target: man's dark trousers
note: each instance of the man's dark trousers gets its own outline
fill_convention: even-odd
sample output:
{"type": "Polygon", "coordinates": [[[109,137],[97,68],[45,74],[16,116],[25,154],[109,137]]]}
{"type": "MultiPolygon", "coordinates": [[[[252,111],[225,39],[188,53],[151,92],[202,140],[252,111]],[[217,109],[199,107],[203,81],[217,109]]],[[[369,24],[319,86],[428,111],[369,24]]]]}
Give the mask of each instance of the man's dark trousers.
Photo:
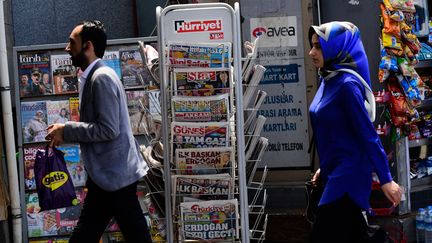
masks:
{"type": "Polygon", "coordinates": [[[69,241],[71,243],[98,243],[110,220],[114,217],[118,224],[125,238],[128,243],[152,243],[151,239],[145,218],[136,195],[137,182],[116,191],[108,192],[97,186],[89,177],[86,184],[88,190],[78,223],[69,241]]]}

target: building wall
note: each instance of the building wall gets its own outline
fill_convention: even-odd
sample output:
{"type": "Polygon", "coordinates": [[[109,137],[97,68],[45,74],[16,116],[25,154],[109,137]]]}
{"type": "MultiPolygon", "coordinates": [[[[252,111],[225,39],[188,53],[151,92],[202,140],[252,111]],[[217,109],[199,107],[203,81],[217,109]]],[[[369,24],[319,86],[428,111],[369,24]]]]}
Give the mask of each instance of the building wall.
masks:
{"type": "Polygon", "coordinates": [[[17,0],[12,2],[12,10],[15,46],[34,45],[41,44],[63,43],[67,42],[70,32],[75,25],[81,21],[87,19],[98,19],[104,22],[107,30],[108,39],[115,39],[136,37],[137,32],[136,23],[135,1],[127,0],[106,0],[102,1],[92,0],[83,1],[77,0],[17,0]]]}

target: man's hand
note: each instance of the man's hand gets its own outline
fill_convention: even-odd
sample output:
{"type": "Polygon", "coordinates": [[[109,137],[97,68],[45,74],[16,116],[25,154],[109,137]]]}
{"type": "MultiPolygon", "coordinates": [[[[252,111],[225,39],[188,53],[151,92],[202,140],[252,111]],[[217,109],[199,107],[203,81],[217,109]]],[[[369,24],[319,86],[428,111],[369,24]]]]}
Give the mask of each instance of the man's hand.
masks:
{"type": "Polygon", "coordinates": [[[52,124],[48,126],[47,131],[48,135],[44,138],[49,141],[50,141],[49,145],[50,147],[62,145],[64,138],[64,129],[65,125],[63,124],[55,123],[57,124],[52,124]]]}
{"type": "Polygon", "coordinates": [[[381,188],[387,198],[396,206],[400,203],[402,195],[402,190],[399,186],[398,184],[393,181],[391,181],[381,186],[381,188]]]}

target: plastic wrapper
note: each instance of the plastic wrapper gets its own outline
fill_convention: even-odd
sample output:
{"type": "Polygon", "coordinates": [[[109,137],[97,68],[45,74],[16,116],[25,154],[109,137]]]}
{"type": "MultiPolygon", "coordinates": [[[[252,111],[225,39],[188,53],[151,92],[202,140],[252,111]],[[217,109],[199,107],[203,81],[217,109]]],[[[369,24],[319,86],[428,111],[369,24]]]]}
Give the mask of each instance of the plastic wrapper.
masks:
{"type": "Polygon", "coordinates": [[[72,180],[65,163],[63,152],[55,148],[50,148],[47,146],[45,150],[41,149],[37,151],[34,168],[36,185],[41,211],[66,207],[78,205],[79,201],[77,200],[72,180]]]}
{"type": "Polygon", "coordinates": [[[382,35],[383,46],[386,48],[390,48],[400,50],[402,50],[402,47],[400,39],[395,36],[390,35],[386,33],[383,30],[382,35]]]}
{"type": "Polygon", "coordinates": [[[386,5],[389,4],[390,4],[392,8],[399,10],[401,10],[411,12],[415,12],[414,0],[384,0],[383,3],[384,1],[386,5]],[[387,4],[386,3],[387,1],[387,4]]]}
{"type": "Polygon", "coordinates": [[[383,31],[388,34],[396,36],[400,36],[400,30],[399,23],[390,17],[390,11],[386,9],[384,4],[381,3],[380,5],[382,17],[383,17],[383,25],[384,23],[383,31]]]}
{"type": "Polygon", "coordinates": [[[382,55],[381,61],[379,67],[381,69],[386,69],[392,71],[397,72],[398,70],[397,58],[393,56],[388,55],[384,55],[383,57],[382,55]]]}

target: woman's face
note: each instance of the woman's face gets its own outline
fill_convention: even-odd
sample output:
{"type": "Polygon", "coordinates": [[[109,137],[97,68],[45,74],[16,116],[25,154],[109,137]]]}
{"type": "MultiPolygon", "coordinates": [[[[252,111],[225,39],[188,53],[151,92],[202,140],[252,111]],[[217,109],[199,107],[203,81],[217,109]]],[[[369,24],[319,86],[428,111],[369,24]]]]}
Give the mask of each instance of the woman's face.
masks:
{"type": "Polygon", "coordinates": [[[309,55],[312,59],[313,65],[317,68],[322,68],[324,65],[324,60],[319,39],[317,34],[313,34],[312,39],[312,47],[309,53],[309,55]]]}

